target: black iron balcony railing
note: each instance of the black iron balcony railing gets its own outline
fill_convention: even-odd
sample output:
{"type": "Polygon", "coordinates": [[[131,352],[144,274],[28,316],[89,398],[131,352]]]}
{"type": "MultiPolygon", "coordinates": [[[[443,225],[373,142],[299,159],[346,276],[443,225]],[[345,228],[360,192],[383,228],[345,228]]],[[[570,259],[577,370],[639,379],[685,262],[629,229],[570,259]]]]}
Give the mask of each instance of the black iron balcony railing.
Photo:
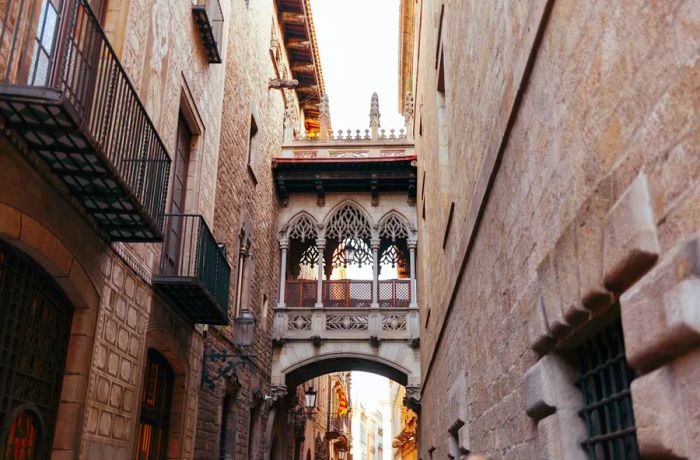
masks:
{"type": "Polygon", "coordinates": [[[192,8],[192,13],[203,43],[208,59],[209,63],[222,63],[222,58],[223,23],[224,21],[223,14],[219,0],[194,0],[192,8]]]}
{"type": "Polygon", "coordinates": [[[158,275],[153,279],[154,287],[195,323],[204,324],[228,324],[228,305],[230,270],[224,251],[215,240],[203,217],[199,215],[187,215],[165,214],[165,235],[158,275]]]}
{"type": "Polygon", "coordinates": [[[336,414],[331,414],[328,421],[328,426],[326,434],[326,439],[331,440],[341,440],[338,442],[347,442],[350,435],[350,424],[349,415],[344,415],[340,416],[336,414]]]}
{"type": "Polygon", "coordinates": [[[29,147],[40,156],[114,241],[159,241],[162,237],[162,222],[171,160],[166,149],[127,75],[86,0],[26,0],[3,2],[0,6],[0,111],[3,123],[24,139],[29,147]]]}

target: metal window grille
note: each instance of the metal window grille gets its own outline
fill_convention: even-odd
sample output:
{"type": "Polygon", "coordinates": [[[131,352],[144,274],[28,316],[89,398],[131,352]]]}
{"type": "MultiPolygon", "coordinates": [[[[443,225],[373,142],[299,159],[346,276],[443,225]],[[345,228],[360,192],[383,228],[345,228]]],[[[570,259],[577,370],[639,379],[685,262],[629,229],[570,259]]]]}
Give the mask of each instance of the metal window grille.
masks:
{"type": "Polygon", "coordinates": [[[626,360],[621,322],[618,319],[615,323],[605,328],[577,349],[581,376],[575,381],[583,396],[584,406],[580,413],[586,424],[589,437],[581,444],[591,460],[631,460],[640,458],[636,434],[630,387],[631,382],[635,377],[635,371],[630,368],[626,360]]]}

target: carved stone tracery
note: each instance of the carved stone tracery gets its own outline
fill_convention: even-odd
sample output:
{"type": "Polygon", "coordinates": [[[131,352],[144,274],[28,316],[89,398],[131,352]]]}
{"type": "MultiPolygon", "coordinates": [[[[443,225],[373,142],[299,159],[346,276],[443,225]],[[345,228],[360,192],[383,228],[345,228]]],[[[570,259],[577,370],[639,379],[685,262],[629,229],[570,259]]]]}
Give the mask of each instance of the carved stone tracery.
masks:
{"type": "Polygon", "coordinates": [[[340,209],[336,211],[332,218],[328,223],[326,229],[326,238],[335,238],[342,241],[348,238],[360,238],[367,239],[371,238],[371,231],[369,223],[361,211],[351,204],[347,204],[340,209]]]}
{"type": "Polygon", "coordinates": [[[345,331],[349,331],[368,330],[368,315],[327,315],[326,320],[326,330],[345,331]]]}

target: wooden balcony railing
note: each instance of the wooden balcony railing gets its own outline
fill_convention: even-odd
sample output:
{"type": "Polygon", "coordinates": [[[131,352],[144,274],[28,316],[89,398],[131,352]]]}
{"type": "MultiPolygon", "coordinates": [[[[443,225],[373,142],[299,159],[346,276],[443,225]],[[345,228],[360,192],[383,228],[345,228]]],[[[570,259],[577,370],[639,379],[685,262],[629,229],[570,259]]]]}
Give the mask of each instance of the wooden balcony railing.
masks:
{"type": "Polygon", "coordinates": [[[330,308],[343,307],[367,308],[371,306],[372,300],[372,281],[340,280],[323,281],[323,305],[330,308]]]}
{"type": "Polygon", "coordinates": [[[379,291],[378,296],[379,306],[385,308],[408,308],[411,302],[411,283],[409,279],[400,279],[396,280],[379,280],[379,291]]]}
{"type": "Polygon", "coordinates": [[[165,147],[127,75],[86,0],[27,0],[4,2],[0,8],[0,108],[1,122],[15,132],[40,156],[114,241],[152,241],[161,239],[164,207],[170,167],[170,159],[165,147]]]}
{"type": "MultiPolygon", "coordinates": [[[[345,307],[350,308],[370,308],[372,301],[372,281],[360,280],[324,280],[322,286],[322,302],[324,307],[331,308],[345,307]]],[[[378,296],[379,306],[383,308],[409,308],[411,301],[411,289],[410,280],[406,279],[382,280],[378,282],[378,296]]],[[[317,301],[317,291],[318,285],[316,280],[286,280],[285,291],[285,306],[293,308],[307,308],[314,307],[317,301]]]]}
{"type": "Polygon", "coordinates": [[[154,279],[155,288],[167,297],[187,316],[195,323],[206,324],[228,324],[228,306],[230,275],[230,269],[223,250],[217,243],[202,216],[167,214],[165,222],[166,233],[161,256],[161,261],[158,275],[154,279]]]}
{"type": "Polygon", "coordinates": [[[314,307],[317,300],[317,280],[286,280],[285,297],[285,304],[289,307],[314,307]]]}
{"type": "Polygon", "coordinates": [[[224,19],[222,9],[219,0],[194,0],[192,8],[192,12],[204,46],[208,59],[209,63],[222,63],[223,27],[224,19]]]}

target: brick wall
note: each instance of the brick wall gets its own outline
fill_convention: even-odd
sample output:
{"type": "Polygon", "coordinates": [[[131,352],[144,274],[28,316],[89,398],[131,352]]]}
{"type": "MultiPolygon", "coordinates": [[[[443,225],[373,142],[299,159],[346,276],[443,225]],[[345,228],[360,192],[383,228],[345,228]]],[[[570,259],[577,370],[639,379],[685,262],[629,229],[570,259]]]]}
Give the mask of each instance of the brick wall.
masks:
{"type": "MultiPolygon", "coordinates": [[[[253,442],[250,458],[263,458],[265,430],[267,423],[268,407],[258,398],[267,393],[270,381],[272,308],[277,297],[278,253],[276,214],[278,205],[273,185],[271,166],[272,155],[279,150],[282,139],[284,104],[281,92],[267,89],[267,80],[275,76],[275,69],[269,52],[271,27],[276,13],[271,2],[251,2],[233,1],[227,19],[226,79],[223,91],[223,107],[214,219],[214,234],[217,240],[226,244],[228,260],[232,268],[230,314],[235,317],[236,282],[239,260],[240,234],[243,229],[250,240],[241,306],[252,311],[256,319],[255,340],[251,351],[255,356],[255,367],[237,369],[235,379],[240,387],[233,408],[235,412],[229,419],[233,424],[230,439],[235,439],[235,445],[229,452],[231,458],[248,458],[249,443],[253,442]],[[259,147],[258,156],[252,172],[248,168],[250,116],[254,115],[258,129],[259,147]],[[254,424],[253,439],[249,439],[250,422],[254,424]],[[251,421],[251,410],[258,416],[257,421],[251,421]]],[[[219,382],[216,389],[201,388],[200,397],[204,403],[200,408],[197,430],[198,442],[198,458],[212,458],[219,448],[214,439],[219,439],[220,407],[225,390],[223,382],[219,382]]],[[[222,351],[237,352],[231,347],[232,327],[210,328],[210,340],[205,346],[222,351]]]]}
{"type": "MultiPolygon", "coordinates": [[[[421,423],[421,447],[423,458],[445,458],[455,420],[466,422],[466,430],[459,430],[459,443],[497,458],[536,458],[536,424],[525,415],[521,376],[536,360],[528,328],[536,328],[532,305],[542,301],[548,316],[543,335],[560,342],[590,315],[581,300],[598,288],[616,298],[629,284],[617,288],[610,282],[614,261],[625,259],[633,249],[621,239],[605,247],[602,235],[635,233],[633,218],[616,223],[610,207],[625,200],[635,180],[648,187],[649,199],[632,205],[638,212],[650,214],[660,260],[700,229],[700,193],[698,153],[698,7],[694,1],[642,2],[581,2],[565,0],[550,2],[446,2],[442,28],[447,106],[448,160],[450,175],[439,174],[437,111],[437,56],[441,1],[425,0],[416,7],[422,24],[416,83],[416,139],[420,177],[418,209],[426,208],[426,219],[419,219],[419,293],[423,319],[422,338],[423,408],[421,423]],[[578,249],[567,249],[567,236],[576,233],[576,225],[589,230],[590,239],[581,233],[578,249]],[[600,219],[593,210],[600,201],[606,202],[600,219]],[[454,203],[451,228],[446,232],[450,203],[454,203]],[[548,275],[547,259],[552,261],[555,277],[548,275]],[[456,399],[445,397],[444,390],[452,388],[456,399]],[[561,329],[553,330],[554,320],[562,319],[561,329]],[[561,312],[547,310],[552,304],[561,305],[561,312]],[[553,298],[547,301],[551,286],[557,287],[553,298]],[[565,309],[584,310],[580,316],[565,309]],[[426,451],[435,446],[432,457],[426,451]]],[[[631,278],[632,282],[649,269],[648,264],[631,278]]]]}

